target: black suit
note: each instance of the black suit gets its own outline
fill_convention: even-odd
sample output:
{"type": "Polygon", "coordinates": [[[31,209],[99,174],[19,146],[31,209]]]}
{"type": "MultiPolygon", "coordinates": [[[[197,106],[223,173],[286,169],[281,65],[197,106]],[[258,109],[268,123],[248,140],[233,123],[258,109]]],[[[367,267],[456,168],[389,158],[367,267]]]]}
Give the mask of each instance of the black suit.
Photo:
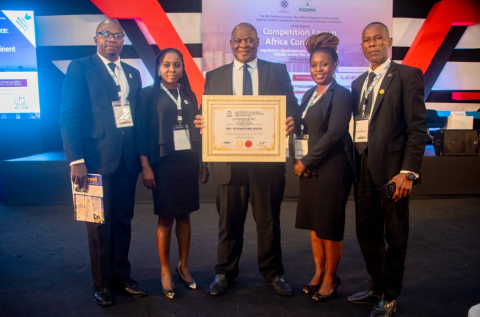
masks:
{"type": "MultiPolygon", "coordinates": [[[[135,147],[133,127],[116,128],[111,101],[119,100],[115,83],[99,56],[95,55],[72,61],[68,68],[63,87],[60,114],[60,126],[68,163],[84,158],[88,172],[103,175],[105,224],[87,223],[91,262],[94,284],[98,287],[107,285],[113,277],[127,282],[130,276],[130,264],[128,259],[131,231],[130,224],[133,214],[136,181],[141,168],[138,155],[135,147]]],[[[128,97],[133,117],[135,114],[135,108],[141,87],[141,80],[138,70],[122,62],[122,66],[130,88],[128,97]]]]}
{"type": "MultiPolygon", "coordinates": [[[[285,181],[285,163],[212,163],[211,167],[213,179],[217,185],[217,209],[220,215],[219,230],[218,263],[216,267],[217,274],[226,274],[229,279],[235,278],[238,274],[238,262],[242,253],[244,224],[249,200],[251,201],[252,209],[257,225],[258,259],[260,271],[269,282],[276,275],[283,274],[280,237],[280,207],[283,197],[285,181]]],[[[285,65],[258,60],[258,89],[259,95],[287,95],[287,116],[293,117],[298,107],[298,102],[293,92],[293,88],[285,65]]],[[[220,67],[206,74],[205,95],[233,95],[233,63],[220,67]]]]}
{"type": "MultiPolygon", "coordinates": [[[[380,85],[369,123],[368,144],[367,150],[360,155],[355,149],[355,166],[357,172],[355,186],[356,218],[357,236],[371,279],[371,289],[377,292],[384,293],[387,300],[395,299],[401,292],[409,229],[409,197],[403,198],[396,203],[384,195],[382,187],[403,169],[419,174],[424,154],[426,131],[426,110],[424,102],[424,93],[423,74],[419,69],[392,62],[380,85]],[[385,239],[389,247],[385,249],[385,239]]],[[[354,99],[354,118],[358,114],[363,84],[368,73],[364,73],[352,83],[352,92],[354,99]]]]}

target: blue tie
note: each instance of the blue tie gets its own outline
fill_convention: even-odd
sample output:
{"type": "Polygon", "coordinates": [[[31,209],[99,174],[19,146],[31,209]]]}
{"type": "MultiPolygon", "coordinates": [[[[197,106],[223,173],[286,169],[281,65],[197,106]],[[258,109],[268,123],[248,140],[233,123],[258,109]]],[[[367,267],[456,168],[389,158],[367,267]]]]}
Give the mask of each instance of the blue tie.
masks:
{"type": "Polygon", "coordinates": [[[114,63],[108,63],[108,65],[114,74],[115,74],[115,70],[116,64],[114,63]]]}
{"type": "Polygon", "coordinates": [[[244,64],[243,69],[243,95],[253,95],[252,81],[250,72],[248,70],[249,65],[248,64],[244,64]]]}

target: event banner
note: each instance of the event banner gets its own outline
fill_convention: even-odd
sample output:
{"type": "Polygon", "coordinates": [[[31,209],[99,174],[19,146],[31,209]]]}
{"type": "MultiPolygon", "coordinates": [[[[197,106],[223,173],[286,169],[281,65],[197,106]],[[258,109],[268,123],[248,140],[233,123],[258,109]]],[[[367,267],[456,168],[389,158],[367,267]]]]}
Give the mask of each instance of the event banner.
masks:
{"type": "Polygon", "coordinates": [[[348,88],[356,77],[368,69],[368,62],[363,55],[361,45],[361,34],[364,27],[371,22],[379,21],[387,25],[391,30],[393,5],[391,0],[337,0],[333,1],[315,0],[259,0],[202,0],[203,71],[209,71],[233,61],[233,56],[229,42],[233,27],[242,22],[248,22],[256,28],[260,42],[258,50],[258,58],[274,62],[286,64],[292,80],[297,98],[301,98],[306,90],[315,85],[310,76],[309,61],[309,55],[305,48],[304,43],[309,36],[321,32],[329,32],[334,34],[341,40],[338,47],[339,61],[339,66],[336,73],[336,79],[338,83],[348,88]]]}
{"type": "Polygon", "coordinates": [[[37,67],[34,16],[33,11],[14,11],[0,10],[0,119],[18,119],[29,118],[36,119],[40,117],[37,67]]]}

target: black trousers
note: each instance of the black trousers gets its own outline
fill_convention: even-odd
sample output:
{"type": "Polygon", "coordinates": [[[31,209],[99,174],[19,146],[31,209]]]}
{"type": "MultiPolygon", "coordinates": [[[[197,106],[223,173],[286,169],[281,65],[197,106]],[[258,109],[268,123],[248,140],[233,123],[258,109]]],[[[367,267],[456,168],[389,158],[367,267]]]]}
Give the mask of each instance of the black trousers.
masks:
{"type": "Polygon", "coordinates": [[[382,185],[378,185],[373,182],[370,170],[376,167],[368,165],[368,153],[364,152],[360,158],[360,176],[355,187],[356,221],[357,236],[371,281],[370,289],[384,294],[386,300],[393,300],[400,294],[404,272],[409,229],[409,196],[395,203],[392,199],[387,198],[383,192],[382,185]]]}
{"type": "Polygon", "coordinates": [[[239,262],[243,248],[244,234],[244,226],[249,200],[252,206],[253,215],[256,222],[258,248],[257,253],[259,269],[264,278],[270,282],[275,275],[283,275],[284,269],[282,261],[280,220],[280,211],[285,185],[285,175],[282,171],[274,178],[259,177],[256,172],[258,168],[257,163],[237,163],[232,165],[232,179],[228,185],[217,185],[217,195],[216,200],[219,217],[219,229],[218,262],[216,266],[216,274],[225,274],[229,280],[233,280],[239,273],[239,262]]]}
{"type": "Polygon", "coordinates": [[[102,175],[104,195],[104,202],[105,224],[87,223],[87,230],[89,246],[91,266],[94,284],[96,287],[106,286],[114,279],[122,281],[129,281],[131,268],[128,257],[131,235],[131,223],[134,213],[134,202],[136,185],[138,174],[129,173],[122,157],[116,171],[110,175],[102,175]]]}

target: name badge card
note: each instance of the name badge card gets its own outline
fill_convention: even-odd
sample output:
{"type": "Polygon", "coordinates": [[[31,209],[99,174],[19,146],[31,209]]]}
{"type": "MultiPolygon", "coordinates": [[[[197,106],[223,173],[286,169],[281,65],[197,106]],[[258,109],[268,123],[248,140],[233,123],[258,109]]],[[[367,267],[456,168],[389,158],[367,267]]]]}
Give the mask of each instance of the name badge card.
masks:
{"type": "Polygon", "coordinates": [[[308,142],[309,136],[307,135],[295,135],[294,138],[294,147],[295,159],[300,159],[307,155],[308,151],[308,142]]]}
{"type": "Polygon", "coordinates": [[[367,118],[361,117],[357,117],[357,119],[355,122],[355,135],[354,142],[368,142],[368,131],[369,121],[367,116],[367,118]]]}
{"type": "Polygon", "coordinates": [[[191,148],[191,144],[190,143],[188,130],[185,126],[181,125],[180,125],[173,126],[174,145],[175,151],[188,150],[192,149],[191,148]]]}
{"type": "Polygon", "coordinates": [[[112,107],[113,107],[116,126],[118,128],[131,127],[133,126],[133,122],[131,110],[129,101],[127,100],[123,100],[121,101],[113,101],[112,103],[112,107]]]}

